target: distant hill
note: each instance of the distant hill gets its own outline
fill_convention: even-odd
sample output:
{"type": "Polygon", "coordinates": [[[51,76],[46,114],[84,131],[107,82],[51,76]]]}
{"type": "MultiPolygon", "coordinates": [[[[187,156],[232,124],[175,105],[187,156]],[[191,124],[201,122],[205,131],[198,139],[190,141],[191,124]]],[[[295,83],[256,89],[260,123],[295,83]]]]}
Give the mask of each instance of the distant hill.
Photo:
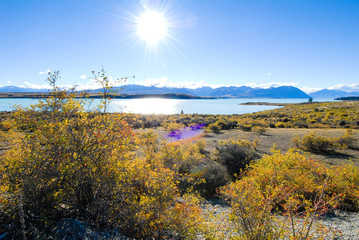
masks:
{"type": "Polygon", "coordinates": [[[313,99],[332,99],[344,97],[355,96],[359,96],[359,92],[347,92],[340,90],[323,89],[309,94],[313,99]]]}
{"type": "MultiPolygon", "coordinates": [[[[180,94],[194,95],[190,89],[184,88],[175,88],[161,87],[149,86],[137,85],[134,84],[130,85],[126,85],[120,88],[117,88],[121,93],[126,94],[165,94],[169,93],[180,94]]],[[[94,91],[99,91],[100,89],[96,90],[94,91]]]]}
{"type": "Polygon", "coordinates": [[[295,87],[289,86],[283,86],[279,87],[274,87],[266,89],[257,89],[253,90],[252,95],[253,93],[253,97],[258,98],[262,97],[263,98],[309,98],[311,97],[301,90],[295,87]]]}
{"type": "Polygon", "coordinates": [[[355,101],[359,101],[359,96],[351,96],[347,97],[343,97],[337,98],[334,100],[340,100],[355,101]]]}
{"type": "MultiPolygon", "coordinates": [[[[274,87],[265,89],[266,88],[253,88],[246,86],[234,87],[236,86],[214,88],[208,87],[203,87],[194,89],[184,88],[172,88],[166,87],[146,86],[140,85],[133,84],[129,85],[126,85],[122,87],[115,88],[119,93],[124,94],[132,95],[155,94],[178,94],[201,97],[225,97],[248,98],[305,98],[309,99],[309,96],[301,90],[295,87],[289,86],[274,87]]],[[[0,87],[0,92],[10,92],[17,93],[21,92],[26,93],[32,92],[33,93],[39,92],[38,93],[48,92],[48,90],[40,89],[23,88],[12,86],[8,86],[4,87],[0,87]]],[[[101,89],[89,90],[90,93],[97,93],[101,91],[101,89]]]]}
{"type": "Polygon", "coordinates": [[[42,89],[28,88],[19,87],[15,86],[2,86],[4,87],[0,87],[0,92],[4,92],[19,93],[27,92],[36,93],[45,93],[50,92],[46,89],[42,89]]]}
{"type": "Polygon", "coordinates": [[[209,96],[224,97],[243,97],[241,98],[251,97],[250,94],[254,89],[246,86],[237,87],[231,86],[229,87],[221,87],[214,89],[211,91],[209,96]]]}
{"type": "Polygon", "coordinates": [[[199,96],[210,96],[212,91],[213,91],[213,88],[206,86],[198,88],[195,89],[191,89],[191,91],[192,91],[194,95],[199,96]]]}
{"type": "MultiPolygon", "coordinates": [[[[157,87],[151,86],[149,87],[141,85],[127,85],[122,88],[121,93],[126,94],[163,94],[167,93],[184,94],[196,96],[215,97],[225,97],[248,98],[309,98],[310,96],[305,93],[301,90],[295,87],[287,86],[278,87],[274,87],[266,89],[262,88],[253,88],[245,86],[237,87],[234,86],[226,87],[213,88],[209,87],[203,87],[194,89],[182,88],[175,88],[157,87]]],[[[92,90],[97,93],[100,89],[92,90]]]]}

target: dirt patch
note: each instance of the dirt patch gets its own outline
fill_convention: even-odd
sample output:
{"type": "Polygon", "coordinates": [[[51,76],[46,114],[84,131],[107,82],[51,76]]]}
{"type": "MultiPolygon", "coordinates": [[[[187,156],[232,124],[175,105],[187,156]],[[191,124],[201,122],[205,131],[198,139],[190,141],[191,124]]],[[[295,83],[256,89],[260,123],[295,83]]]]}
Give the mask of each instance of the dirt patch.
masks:
{"type": "MultiPolygon", "coordinates": [[[[337,137],[344,134],[346,130],[340,129],[291,129],[285,128],[281,129],[275,128],[270,128],[262,135],[251,132],[246,132],[238,129],[230,130],[222,130],[220,134],[209,133],[205,136],[201,138],[206,141],[208,151],[213,151],[218,142],[232,138],[249,139],[251,142],[258,138],[259,142],[257,149],[258,153],[262,155],[265,154],[271,154],[271,150],[274,146],[283,152],[295,147],[292,141],[292,139],[298,136],[302,136],[312,132],[328,137],[337,137]]],[[[345,149],[332,154],[310,154],[310,157],[312,157],[330,164],[336,164],[352,162],[359,167],[359,149],[345,149]]],[[[164,139],[168,133],[161,128],[153,129],[152,130],[159,135],[160,139],[164,139]]],[[[355,138],[359,140],[359,130],[352,130],[355,138]]],[[[149,131],[141,129],[135,131],[139,133],[149,131]]]]}

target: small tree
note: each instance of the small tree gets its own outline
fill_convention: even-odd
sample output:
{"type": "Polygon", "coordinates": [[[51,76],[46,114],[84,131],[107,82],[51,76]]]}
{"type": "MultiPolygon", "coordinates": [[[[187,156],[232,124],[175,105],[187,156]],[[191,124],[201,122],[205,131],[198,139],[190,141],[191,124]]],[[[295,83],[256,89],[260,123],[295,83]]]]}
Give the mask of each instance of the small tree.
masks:
{"type": "Polygon", "coordinates": [[[103,113],[107,113],[111,99],[115,96],[117,92],[118,91],[113,88],[118,84],[127,81],[127,77],[118,78],[114,80],[110,77],[107,76],[106,71],[102,68],[99,72],[92,71],[93,76],[93,80],[99,84],[102,89],[99,93],[103,96],[102,97],[100,108],[102,109],[103,113]]]}

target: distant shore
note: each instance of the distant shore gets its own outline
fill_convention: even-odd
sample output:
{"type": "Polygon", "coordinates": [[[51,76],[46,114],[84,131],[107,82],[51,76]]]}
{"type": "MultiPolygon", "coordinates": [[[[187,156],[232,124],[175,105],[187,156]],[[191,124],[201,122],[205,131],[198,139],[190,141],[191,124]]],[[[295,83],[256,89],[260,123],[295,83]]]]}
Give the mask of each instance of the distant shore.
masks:
{"type": "Polygon", "coordinates": [[[347,97],[342,97],[336,98],[333,100],[340,100],[355,101],[359,101],[359,96],[351,96],[347,97]]]}
{"type": "Polygon", "coordinates": [[[247,102],[245,103],[240,103],[240,105],[256,105],[273,106],[281,106],[294,105],[307,104],[311,104],[310,102],[294,103],[278,103],[262,102],[247,102]]]}
{"type": "MultiPolygon", "coordinates": [[[[109,95],[110,98],[117,99],[126,99],[147,98],[154,98],[175,99],[218,99],[215,97],[203,97],[195,96],[184,94],[174,94],[170,93],[168,94],[113,94],[109,95]]],[[[0,98],[47,98],[51,96],[50,94],[44,93],[0,93],[0,98]]],[[[97,93],[90,93],[86,95],[86,97],[79,93],[75,93],[75,98],[100,98],[104,97],[101,94],[97,93]]]]}

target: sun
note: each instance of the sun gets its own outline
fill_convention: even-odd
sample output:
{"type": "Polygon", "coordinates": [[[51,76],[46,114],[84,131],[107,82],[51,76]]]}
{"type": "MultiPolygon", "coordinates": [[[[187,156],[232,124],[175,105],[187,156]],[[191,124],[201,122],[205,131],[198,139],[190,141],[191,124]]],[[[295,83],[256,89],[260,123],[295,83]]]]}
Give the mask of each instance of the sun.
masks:
{"type": "Polygon", "coordinates": [[[137,32],[140,38],[144,40],[149,44],[155,44],[159,41],[164,39],[166,37],[167,33],[167,29],[168,25],[166,20],[163,16],[163,15],[158,12],[154,11],[146,11],[138,18],[137,23],[137,32]]]}

